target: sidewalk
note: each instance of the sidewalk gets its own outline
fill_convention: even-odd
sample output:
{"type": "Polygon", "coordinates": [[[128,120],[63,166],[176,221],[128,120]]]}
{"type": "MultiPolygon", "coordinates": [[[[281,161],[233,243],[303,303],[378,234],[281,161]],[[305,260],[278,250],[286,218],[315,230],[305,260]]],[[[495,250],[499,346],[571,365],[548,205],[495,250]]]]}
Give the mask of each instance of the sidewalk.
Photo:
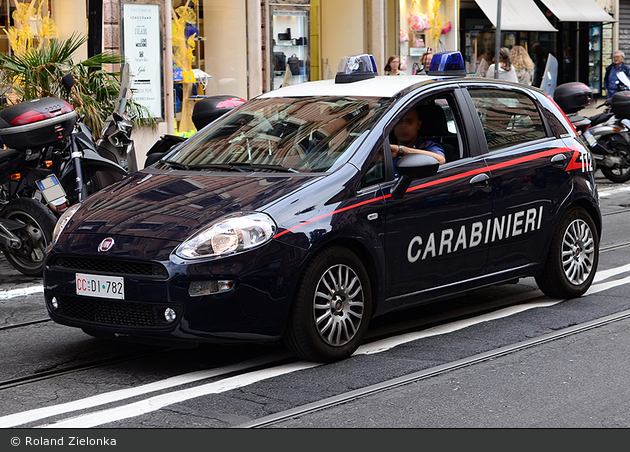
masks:
{"type": "Polygon", "coordinates": [[[589,117],[599,113],[603,112],[604,108],[596,108],[605,102],[605,97],[601,97],[597,99],[594,99],[592,103],[587,107],[579,111],[578,113],[583,116],[589,117]]]}

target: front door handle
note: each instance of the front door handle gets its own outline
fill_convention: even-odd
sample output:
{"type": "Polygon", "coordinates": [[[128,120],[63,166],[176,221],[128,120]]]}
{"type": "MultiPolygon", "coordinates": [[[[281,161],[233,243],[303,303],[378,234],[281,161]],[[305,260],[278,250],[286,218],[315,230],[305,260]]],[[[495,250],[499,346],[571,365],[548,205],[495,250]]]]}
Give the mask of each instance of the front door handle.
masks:
{"type": "Polygon", "coordinates": [[[477,175],[470,179],[469,184],[476,188],[483,189],[489,189],[489,182],[490,178],[486,173],[482,173],[477,175]]]}

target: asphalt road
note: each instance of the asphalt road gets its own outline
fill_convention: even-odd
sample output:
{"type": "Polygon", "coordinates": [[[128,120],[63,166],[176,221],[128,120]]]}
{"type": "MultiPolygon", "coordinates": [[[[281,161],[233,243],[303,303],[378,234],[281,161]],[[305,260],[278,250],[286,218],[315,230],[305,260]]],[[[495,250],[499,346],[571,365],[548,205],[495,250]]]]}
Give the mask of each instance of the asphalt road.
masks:
{"type": "MultiPolygon", "coordinates": [[[[608,184],[599,178],[605,225],[599,275],[594,292],[575,300],[552,300],[543,296],[530,278],[517,284],[483,289],[451,301],[382,318],[372,323],[372,331],[391,331],[365,346],[347,361],[325,365],[286,361],[267,365],[261,361],[285,357],[282,346],[205,346],[185,351],[96,340],[79,330],[47,322],[2,331],[3,364],[0,368],[0,382],[122,357],[129,359],[0,388],[0,428],[21,427],[30,432],[33,427],[132,429],[174,428],[179,429],[240,427],[264,417],[417,372],[430,369],[629,309],[630,301],[627,295],[628,259],[627,235],[629,186],[608,184]],[[256,367],[236,369],[253,360],[256,367]]],[[[628,320],[624,320],[475,364],[304,415],[296,416],[270,426],[284,428],[484,428],[497,427],[592,428],[629,427],[630,394],[623,380],[628,371],[628,320]]],[[[25,290],[38,280],[21,276],[0,260],[0,327],[46,317],[41,292],[8,298],[9,290],[25,290]]]]}

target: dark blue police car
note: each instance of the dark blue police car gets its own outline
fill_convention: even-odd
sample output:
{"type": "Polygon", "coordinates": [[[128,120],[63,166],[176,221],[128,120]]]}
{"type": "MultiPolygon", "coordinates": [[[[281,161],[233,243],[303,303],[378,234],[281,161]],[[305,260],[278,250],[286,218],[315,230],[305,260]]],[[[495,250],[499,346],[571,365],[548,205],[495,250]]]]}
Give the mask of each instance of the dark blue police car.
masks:
{"type": "Polygon", "coordinates": [[[559,298],[577,297],[587,292],[596,272],[602,223],[590,152],[555,103],[541,91],[520,85],[458,76],[460,54],[436,55],[428,76],[375,77],[373,61],[368,55],[346,58],[336,79],[284,87],[252,99],[203,129],[156,163],[70,208],[59,220],[47,257],[44,279],[46,305],[51,318],[58,323],[78,327],[93,336],[193,342],[274,341],[282,338],[294,353],[307,360],[334,361],[350,356],[360,344],[372,317],[391,311],[411,307],[481,287],[533,276],[544,293],[559,298]],[[422,117],[419,135],[443,149],[444,164],[427,153],[400,153],[394,128],[412,109],[422,117]]]}

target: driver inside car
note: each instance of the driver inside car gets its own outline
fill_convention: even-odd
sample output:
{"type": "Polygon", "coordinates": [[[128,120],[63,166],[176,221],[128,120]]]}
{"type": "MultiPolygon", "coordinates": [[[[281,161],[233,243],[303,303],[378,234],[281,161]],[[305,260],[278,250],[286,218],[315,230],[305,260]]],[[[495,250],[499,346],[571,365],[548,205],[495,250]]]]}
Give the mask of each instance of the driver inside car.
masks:
{"type": "Polygon", "coordinates": [[[422,125],[422,120],[417,109],[412,107],[405,115],[394,127],[393,131],[398,144],[390,144],[392,156],[395,166],[399,158],[410,153],[420,153],[432,156],[442,165],[446,162],[444,150],[441,145],[430,140],[425,140],[418,133],[422,125]]]}

